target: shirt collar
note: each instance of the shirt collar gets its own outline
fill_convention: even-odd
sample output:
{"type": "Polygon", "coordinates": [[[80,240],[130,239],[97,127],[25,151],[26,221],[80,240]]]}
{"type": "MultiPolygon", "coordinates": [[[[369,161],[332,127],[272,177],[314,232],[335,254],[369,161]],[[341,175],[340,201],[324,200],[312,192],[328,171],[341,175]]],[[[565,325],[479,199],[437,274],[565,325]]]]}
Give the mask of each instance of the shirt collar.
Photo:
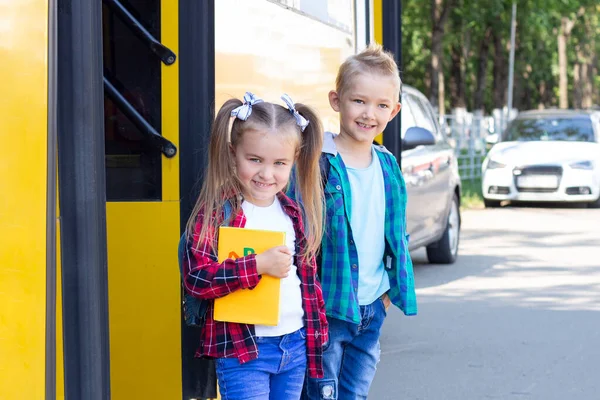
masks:
{"type": "MultiPolygon", "coordinates": [[[[334,140],[335,134],[330,132],[325,131],[324,134],[322,152],[330,154],[336,157],[338,153],[336,145],[334,140]]],[[[375,151],[392,154],[382,145],[375,145],[375,144],[372,147],[375,151]]]]}
{"type": "Polygon", "coordinates": [[[282,207],[286,212],[288,215],[292,216],[296,216],[300,215],[300,211],[297,204],[288,197],[282,192],[277,193],[277,197],[282,207]]]}
{"type": "Polygon", "coordinates": [[[332,154],[333,156],[337,156],[337,149],[334,140],[334,134],[331,132],[325,132],[324,135],[322,152],[332,154]]]}

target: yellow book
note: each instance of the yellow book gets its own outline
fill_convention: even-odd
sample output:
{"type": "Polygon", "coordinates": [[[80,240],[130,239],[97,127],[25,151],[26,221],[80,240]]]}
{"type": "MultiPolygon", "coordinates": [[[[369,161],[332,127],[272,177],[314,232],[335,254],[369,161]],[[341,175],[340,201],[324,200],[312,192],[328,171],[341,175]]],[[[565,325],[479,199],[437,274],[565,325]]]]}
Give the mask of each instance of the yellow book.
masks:
{"type": "MultiPolygon", "coordinates": [[[[267,275],[263,275],[255,289],[240,289],[220,298],[214,300],[214,319],[220,321],[277,326],[279,317],[280,279],[267,275]]],[[[219,227],[218,259],[220,263],[229,258],[236,259],[251,254],[259,254],[273,247],[285,245],[285,232],[281,232],[229,227],[219,227]]]]}

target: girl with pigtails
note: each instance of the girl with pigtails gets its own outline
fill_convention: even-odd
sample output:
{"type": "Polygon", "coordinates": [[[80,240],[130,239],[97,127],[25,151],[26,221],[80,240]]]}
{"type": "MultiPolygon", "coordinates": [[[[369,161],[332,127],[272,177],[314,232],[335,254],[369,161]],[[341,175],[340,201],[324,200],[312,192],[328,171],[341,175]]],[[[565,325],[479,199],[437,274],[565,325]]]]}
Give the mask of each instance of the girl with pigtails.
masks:
{"type": "Polygon", "coordinates": [[[183,271],[184,289],[195,298],[210,300],[196,356],[215,358],[220,391],[222,400],[243,399],[300,399],[306,371],[310,377],[322,377],[322,345],[327,342],[328,329],[321,288],[316,276],[315,255],[322,239],[323,200],[319,164],[323,134],[322,125],[315,113],[307,106],[295,103],[286,95],[281,96],[285,106],[262,101],[251,93],[246,93],[243,102],[237,99],[228,100],[218,112],[211,133],[207,172],[200,195],[187,225],[188,239],[183,271]],[[281,279],[278,326],[252,325],[215,321],[213,317],[213,300],[237,290],[254,288],[265,274],[281,279]],[[286,232],[286,245],[272,248],[262,253],[217,262],[218,227],[226,223],[230,226],[286,232]],[[294,166],[294,187],[303,203],[298,205],[284,194],[294,166]],[[226,222],[224,209],[226,202],[232,213],[226,222]]]}

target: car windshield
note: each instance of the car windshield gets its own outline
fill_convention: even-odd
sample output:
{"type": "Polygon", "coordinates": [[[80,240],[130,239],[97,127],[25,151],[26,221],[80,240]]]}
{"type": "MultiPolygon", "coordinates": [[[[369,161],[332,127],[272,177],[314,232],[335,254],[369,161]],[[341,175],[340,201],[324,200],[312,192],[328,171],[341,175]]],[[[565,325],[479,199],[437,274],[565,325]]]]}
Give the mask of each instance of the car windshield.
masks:
{"type": "Polygon", "coordinates": [[[588,117],[569,118],[563,117],[559,118],[517,119],[513,121],[507,130],[504,137],[503,141],[569,141],[594,142],[594,134],[591,119],[588,117]]]}

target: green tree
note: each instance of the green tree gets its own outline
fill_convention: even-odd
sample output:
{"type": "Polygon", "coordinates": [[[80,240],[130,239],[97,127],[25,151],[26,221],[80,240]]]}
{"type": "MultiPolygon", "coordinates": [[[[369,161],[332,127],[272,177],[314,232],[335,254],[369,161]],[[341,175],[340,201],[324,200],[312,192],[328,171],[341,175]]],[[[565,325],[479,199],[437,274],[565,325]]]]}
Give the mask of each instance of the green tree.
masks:
{"type": "MultiPolygon", "coordinates": [[[[505,105],[506,100],[512,0],[467,0],[441,1],[403,0],[403,80],[426,92],[434,105],[441,109],[460,107],[488,112],[505,105]],[[449,82],[448,96],[444,96],[445,82],[449,82]],[[443,29],[438,25],[443,21],[443,29]]],[[[568,104],[585,108],[600,103],[600,80],[598,76],[600,47],[600,7],[596,0],[519,0],[518,5],[515,56],[514,106],[520,109],[551,107],[568,104]]]]}

